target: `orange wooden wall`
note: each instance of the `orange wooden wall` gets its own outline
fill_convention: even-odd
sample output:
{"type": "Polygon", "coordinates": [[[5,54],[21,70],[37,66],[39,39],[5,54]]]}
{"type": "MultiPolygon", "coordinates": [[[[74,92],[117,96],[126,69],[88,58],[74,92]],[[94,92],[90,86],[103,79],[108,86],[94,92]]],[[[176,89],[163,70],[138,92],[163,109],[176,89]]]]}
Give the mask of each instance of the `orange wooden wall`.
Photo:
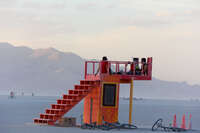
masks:
{"type": "Polygon", "coordinates": [[[118,122],[118,117],[119,99],[119,85],[120,81],[119,76],[109,75],[111,76],[107,75],[101,78],[101,82],[100,85],[95,88],[93,88],[92,92],[87,96],[86,97],[84,101],[84,110],[83,117],[84,123],[90,123],[91,116],[92,118],[92,122],[96,122],[99,125],[103,124],[102,123],[102,119],[105,119],[103,120],[111,123],[118,122]],[[115,106],[103,106],[102,104],[103,88],[103,84],[106,83],[117,84],[116,95],[116,102],[115,106]],[[91,110],[91,98],[93,99],[92,110],[92,114],[90,114],[91,110]]]}

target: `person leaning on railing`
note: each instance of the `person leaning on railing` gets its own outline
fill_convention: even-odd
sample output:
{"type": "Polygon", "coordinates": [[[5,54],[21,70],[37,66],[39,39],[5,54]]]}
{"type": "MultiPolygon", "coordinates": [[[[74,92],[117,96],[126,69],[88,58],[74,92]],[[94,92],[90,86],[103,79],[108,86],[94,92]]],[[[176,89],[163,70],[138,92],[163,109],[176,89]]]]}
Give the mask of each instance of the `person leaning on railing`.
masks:
{"type": "Polygon", "coordinates": [[[126,68],[129,63],[130,64],[130,71],[127,72],[128,75],[133,75],[134,71],[134,63],[132,62],[128,62],[128,64],[125,66],[126,68]]]}
{"type": "Polygon", "coordinates": [[[109,67],[108,60],[106,56],[104,56],[103,55],[102,60],[100,63],[99,69],[98,67],[96,74],[95,72],[95,77],[99,72],[99,71],[103,74],[109,73],[108,72],[109,69],[107,68],[109,67]]]}
{"type": "Polygon", "coordinates": [[[133,62],[135,67],[135,75],[141,75],[141,70],[139,66],[139,58],[133,58],[133,62]]]}
{"type": "Polygon", "coordinates": [[[133,58],[133,62],[128,62],[129,65],[130,63],[130,70],[127,74],[131,75],[135,74],[136,75],[141,75],[141,70],[139,66],[139,59],[137,58],[133,58]]]}
{"type": "Polygon", "coordinates": [[[142,58],[142,62],[141,60],[142,64],[142,68],[144,77],[146,75],[148,75],[148,64],[146,62],[146,58],[142,58]]]}

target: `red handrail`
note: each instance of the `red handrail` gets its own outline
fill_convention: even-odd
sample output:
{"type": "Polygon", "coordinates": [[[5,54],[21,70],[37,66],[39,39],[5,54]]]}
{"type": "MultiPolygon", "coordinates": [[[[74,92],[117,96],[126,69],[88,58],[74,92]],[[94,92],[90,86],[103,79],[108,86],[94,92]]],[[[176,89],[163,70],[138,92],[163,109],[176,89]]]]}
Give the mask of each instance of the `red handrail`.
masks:
{"type": "MultiPolygon", "coordinates": [[[[100,62],[102,61],[85,61],[85,77],[86,79],[87,75],[95,75],[95,70],[96,72],[95,67],[96,65],[94,64],[98,64],[99,66],[100,71],[101,69],[101,67],[100,62]],[[92,73],[90,74],[88,74],[88,64],[92,64],[92,73]]],[[[132,65],[130,64],[134,62],[126,61],[108,61],[109,65],[108,63],[109,67],[107,69],[108,69],[107,74],[109,74],[109,68],[111,68],[112,65],[115,65],[116,68],[115,68],[114,72],[117,73],[120,71],[120,65],[125,65],[123,66],[124,72],[125,73],[127,73],[127,67],[129,64],[132,65]]],[[[147,58],[147,60],[146,64],[148,65],[147,70],[148,68],[148,72],[147,75],[150,76],[151,76],[152,72],[152,57],[148,57],[150,58],[147,58]]],[[[145,72],[144,71],[142,66],[141,69],[141,73],[145,72]]],[[[137,63],[143,65],[142,61],[137,63]]],[[[134,70],[133,73],[134,76],[136,74],[134,70]]],[[[101,75],[101,72],[100,73],[101,75]]]]}

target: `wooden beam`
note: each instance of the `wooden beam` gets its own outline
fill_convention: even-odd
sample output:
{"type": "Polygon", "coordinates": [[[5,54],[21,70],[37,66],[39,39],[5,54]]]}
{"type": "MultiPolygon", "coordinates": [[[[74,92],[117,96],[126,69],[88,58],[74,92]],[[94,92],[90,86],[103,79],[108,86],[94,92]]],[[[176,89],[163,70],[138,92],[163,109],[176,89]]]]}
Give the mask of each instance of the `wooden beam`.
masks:
{"type": "Polygon", "coordinates": [[[131,80],[130,86],[130,90],[129,103],[129,123],[131,126],[132,122],[132,110],[133,96],[133,80],[131,80]]]}

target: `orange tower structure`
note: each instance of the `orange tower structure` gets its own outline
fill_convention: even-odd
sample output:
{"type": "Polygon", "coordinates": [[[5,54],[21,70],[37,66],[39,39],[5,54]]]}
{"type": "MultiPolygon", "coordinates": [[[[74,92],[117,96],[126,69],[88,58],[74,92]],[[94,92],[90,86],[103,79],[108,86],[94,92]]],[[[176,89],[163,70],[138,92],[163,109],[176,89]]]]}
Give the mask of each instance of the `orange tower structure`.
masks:
{"type": "Polygon", "coordinates": [[[40,114],[40,118],[34,119],[34,123],[39,124],[46,124],[53,125],[78,103],[84,98],[84,103],[83,122],[90,124],[95,122],[97,125],[101,125],[105,121],[111,123],[119,122],[118,121],[119,95],[120,84],[130,84],[129,120],[129,124],[132,124],[132,114],[133,84],[133,80],[152,80],[152,58],[151,57],[147,58],[142,58],[140,62],[138,58],[135,58],[132,62],[128,61],[85,61],[85,79],[80,81],[80,85],[75,85],[73,90],[69,90],[69,94],[64,94],[62,99],[57,100],[57,104],[52,104],[50,109],[46,109],[45,114],[40,114]]]}

